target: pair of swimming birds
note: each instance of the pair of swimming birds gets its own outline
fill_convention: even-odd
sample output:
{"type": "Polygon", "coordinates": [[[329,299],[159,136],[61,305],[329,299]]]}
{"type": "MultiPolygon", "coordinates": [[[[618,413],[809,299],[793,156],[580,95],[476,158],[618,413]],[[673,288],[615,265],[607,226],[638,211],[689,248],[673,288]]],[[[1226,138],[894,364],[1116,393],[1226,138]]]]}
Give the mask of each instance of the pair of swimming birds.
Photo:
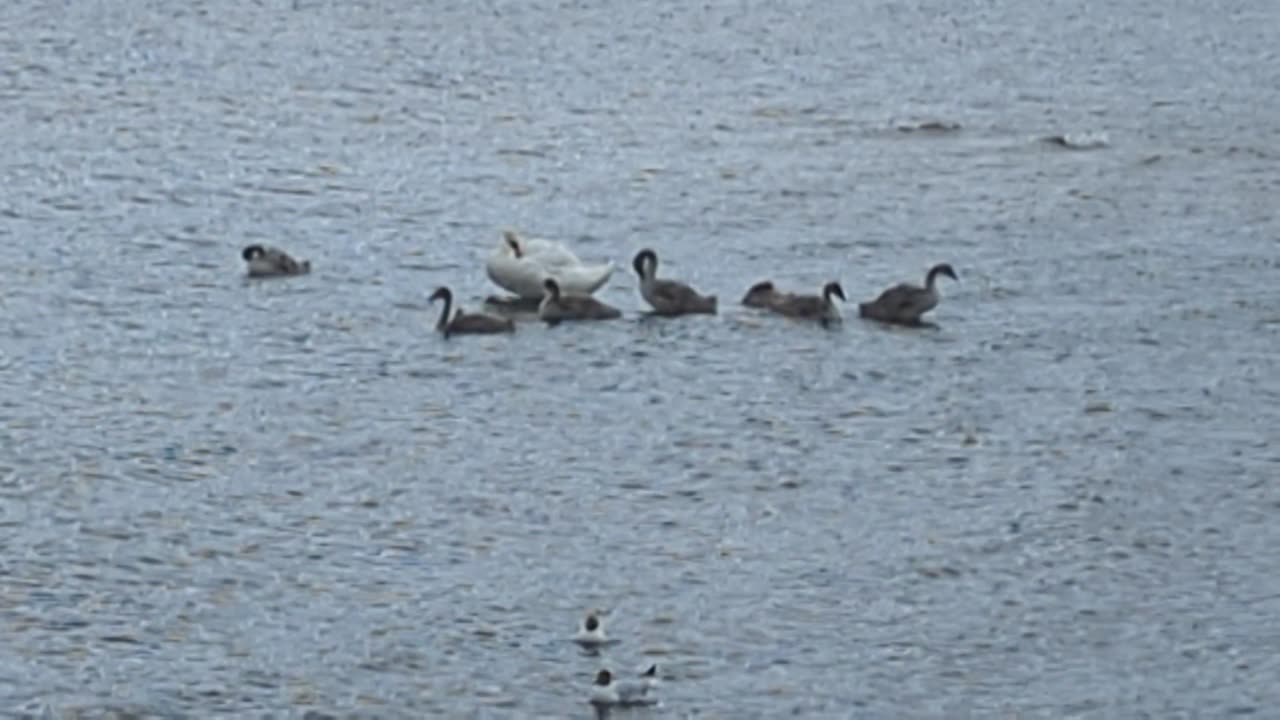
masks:
{"type": "MultiPolygon", "coordinates": [[[[902,283],[889,288],[872,301],[859,304],[859,316],[873,320],[904,325],[920,325],[922,316],[937,306],[940,298],[936,285],[938,276],[957,277],[950,264],[934,265],[927,273],[924,286],[902,283]]],[[[657,278],[658,258],[652,249],[642,249],[634,258],[633,267],[640,279],[640,294],[657,315],[716,314],[718,307],[718,297],[702,295],[684,282],[657,278]]],[[[824,325],[839,321],[841,316],[833,298],[847,301],[839,282],[827,282],[819,296],[779,291],[770,280],[752,285],[742,300],[742,305],[765,309],[788,317],[818,321],[824,325]]],[[[554,278],[544,280],[545,294],[538,308],[539,319],[553,325],[563,321],[606,320],[622,317],[620,310],[590,296],[564,293],[554,278]]],[[[444,304],[437,328],[447,337],[454,334],[487,334],[515,331],[513,319],[483,313],[467,313],[460,308],[453,314],[453,298],[449,287],[440,287],[430,297],[430,301],[443,300],[444,304]]],[[[299,275],[310,272],[310,261],[298,261],[278,249],[251,244],[241,252],[252,277],[299,275]]]]}
{"type": "MultiPolygon", "coordinates": [[[[653,693],[659,683],[656,664],[652,664],[634,679],[619,678],[608,669],[601,669],[596,673],[588,703],[596,708],[598,717],[606,716],[608,708],[657,704],[657,698],[653,693]]],[[[615,641],[605,634],[602,613],[597,610],[587,613],[573,641],[593,654],[615,641]]]]}
{"type": "MultiPolygon", "coordinates": [[[[885,290],[875,300],[858,304],[859,316],[882,322],[910,326],[923,325],[922,316],[936,307],[941,299],[936,282],[939,275],[959,280],[950,264],[942,263],[934,266],[927,272],[924,287],[908,283],[900,283],[885,290]]],[[[742,300],[743,305],[767,309],[780,314],[796,318],[816,320],[825,325],[842,319],[832,298],[847,299],[839,282],[830,282],[825,285],[820,296],[779,292],[771,281],[763,281],[751,287],[742,300]]]]}

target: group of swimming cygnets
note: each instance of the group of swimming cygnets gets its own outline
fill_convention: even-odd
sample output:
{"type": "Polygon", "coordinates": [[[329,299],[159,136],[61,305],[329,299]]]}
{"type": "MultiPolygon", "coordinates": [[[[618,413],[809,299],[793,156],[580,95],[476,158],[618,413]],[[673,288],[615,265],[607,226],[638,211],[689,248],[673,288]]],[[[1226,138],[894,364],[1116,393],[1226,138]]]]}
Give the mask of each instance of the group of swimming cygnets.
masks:
{"type": "MultiPolygon", "coordinates": [[[[588,701],[595,709],[598,717],[604,717],[611,708],[658,704],[657,696],[651,693],[658,687],[657,664],[651,664],[647,669],[637,675],[636,679],[618,679],[607,669],[600,669],[596,674],[588,701]]],[[[604,634],[603,613],[593,610],[586,615],[573,639],[575,643],[593,654],[615,641],[604,634]]]]}
{"type": "MultiPolygon", "coordinates": [[[[541,239],[523,239],[506,230],[502,245],[485,266],[492,281],[516,294],[514,298],[490,298],[488,304],[505,311],[533,310],[549,326],[565,321],[611,320],[622,317],[622,311],[591,296],[606,282],[613,269],[612,263],[588,267],[560,243],[541,239]]],[[[887,323],[911,326],[923,326],[922,316],[937,306],[940,296],[935,283],[939,276],[958,279],[950,264],[937,264],[927,272],[923,287],[904,282],[886,289],[876,299],[858,304],[860,317],[887,323]]],[[[658,256],[648,247],[636,253],[632,265],[640,280],[640,295],[657,316],[718,313],[717,296],[702,294],[681,281],[657,278],[658,256]]],[[[842,319],[834,298],[847,301],[839,282],[826,282],[819,296],[779,291],[770,280],[751,285],[740,304],[799,319],[816,321],[826,326],[842,319]]],[[[455,309],[450,288],[440,286],[429,298],[444,301],[436,328],[445,335],[514,332],[516,322],[509,316],[455,309]]],[[[261,245],[250,245],[241,252],[250,277],[274,277],[307,274],[311,263],[296,260],[283,251],[261,245]]]]}

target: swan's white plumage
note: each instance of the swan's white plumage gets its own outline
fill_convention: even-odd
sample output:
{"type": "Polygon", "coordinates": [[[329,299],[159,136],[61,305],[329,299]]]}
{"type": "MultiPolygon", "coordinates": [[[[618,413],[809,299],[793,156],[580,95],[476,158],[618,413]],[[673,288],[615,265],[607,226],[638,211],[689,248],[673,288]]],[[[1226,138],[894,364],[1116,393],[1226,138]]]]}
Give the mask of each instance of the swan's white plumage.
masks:
{"type": "Polygon", "coordinates": [[[543,297],[545,279],[555,279],[564,293],[574,295],[590,295],[606,283],[614,269],[612,262],[596,265],[586,265],[560,242],[538,238],[517,238],[511,234],[520,247],[520,258],[505,238],[486,261],[486,272],[494,283],[524,299],[535,300],[543,297]]]}

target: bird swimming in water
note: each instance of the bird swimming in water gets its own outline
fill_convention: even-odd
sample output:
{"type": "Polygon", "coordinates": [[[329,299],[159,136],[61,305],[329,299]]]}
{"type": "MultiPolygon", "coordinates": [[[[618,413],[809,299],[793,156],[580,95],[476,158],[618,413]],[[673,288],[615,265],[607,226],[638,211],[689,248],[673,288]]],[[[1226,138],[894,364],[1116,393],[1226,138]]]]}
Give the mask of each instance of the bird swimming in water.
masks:
{"type": "Polygon", "coordinates": [[[584,295],[571,295],[563,294],[556,280],[548,278],[544,281],[545,295],[539,306],[539,318],[551,325],[568,320],[606,320],[620,318],[622,315],[621,311],[592,297],[584,295]]]}
{"type": "Polygon", "coordinates": [[[935,282],[939,276],[945,276],[958,281],[955,271],[949,264],[942,263],[934,266],[927,272],[924,288],[908,283],[901,283],[884,291],[874,300],[859,304],[859,313],[861,317],[888,323],[915,326],[922,325],[921,316],[936,307],[941,299],[935,282]]]}
{"type": "Polygon", "coordinates": [[[599,611],[591,611],[585,616],[579,629],[572,640],[585,649],[595,649],[607,644],[611,644],[612,640],[605,633],[602,615],[599,611]]]}
{"type": "Polygon", "coordinates": [[[841,321],[840,313],[832,298],[837,297],[844,301],[845,295],[839,283],[832,281],[824,286],[821,295],[780,294],[775,291],[768,299],[765,307],[773,312],[798,319],[817,320],[824,326],[841,321]]]}
{"type": "Polygon", "coordinates": [[[652,705],[657,703],[657,698],[650,696],[649,692],[652,686],[644,679],[637,681],[618,681],[608,669],[601,669],[596,675],[589,701],[597,710],[598,715],[601,710],[613,707],[652,705]]]}
{"type": "Polygon", "coordinates": [[[715,314],[717,310],[717,297],[701,295],[688,285],[674,280],[658,279],[656,275],[658,260],[655,252],[650,249],[643,249],[634,257],[633,266],[640,279],[640,290],[642,298],[652,307],[656,315],[674,316],[686,314],[715,314]]]}
{"type": "Polygon", "coordinates": [[[297,261],[282,250],[258,244],[252,244],[244,248],[242,252],[242,259],[248,263],[248,276],[256,278],[302,275],[310,272],[311,266],[309,261],[297,261]]]}
{"type": "Polygon", "coordinates": [[[502,318],[483,313],[466,313],[460,308],[452,318],[449,317],[453,302],[453,297],[450,288],[441,286],[429,298],[430,303],[442,298],[444,305],[435,328],[447,338],[455,334],[489,334],[515,331],[515,322],[509,318],[502,318]]]}

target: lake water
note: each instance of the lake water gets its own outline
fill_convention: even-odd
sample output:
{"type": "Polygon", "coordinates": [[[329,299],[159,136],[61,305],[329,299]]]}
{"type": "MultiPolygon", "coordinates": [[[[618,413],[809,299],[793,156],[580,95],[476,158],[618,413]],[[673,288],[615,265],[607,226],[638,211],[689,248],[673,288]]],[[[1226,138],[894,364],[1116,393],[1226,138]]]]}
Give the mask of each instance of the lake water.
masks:
{"type": "Polygon", "coordinates": [[[1266,716],[1280,703],[1280,488],[1279,254],[1280,20],[1272,1],[1135,3],[768,0],[762,2],[326,1],[62,3],[11,0],[0,9],[0,280],[0,713],[5,717],[592,718],[586,699],[594,671],[660,665],[662,705],[619,718],[1167,718],[1266,716]],[[472,309],[493,290],[482,268],[505,226],[567,242],[582,258],[620,266],[599,297],[627,311],[621,322],[548,328],[525,322],[513,336],[441,339],[426,295],[445,283],[472,309]],[[855,304],[944,260],[957,268],[928,331],[892,330],[857,320],[855,304]],[[763,278],[808,293],[836,278],[850,295],[844,326],[830,332],[737,306],[743,290],[763,278]],[[658,249],[664,273],[721,296],[719,316],[644,320],[629,259],[644,246],[658,249]],[[316,268],[304,278],[248,283],[238,252],[251,241],[279,245],[316,268]],[[568,642],[584,611],[603,607],[617,643],[595,658],[568,642]],[[957,129],[906,131],[934,121],[957,129]]]}

